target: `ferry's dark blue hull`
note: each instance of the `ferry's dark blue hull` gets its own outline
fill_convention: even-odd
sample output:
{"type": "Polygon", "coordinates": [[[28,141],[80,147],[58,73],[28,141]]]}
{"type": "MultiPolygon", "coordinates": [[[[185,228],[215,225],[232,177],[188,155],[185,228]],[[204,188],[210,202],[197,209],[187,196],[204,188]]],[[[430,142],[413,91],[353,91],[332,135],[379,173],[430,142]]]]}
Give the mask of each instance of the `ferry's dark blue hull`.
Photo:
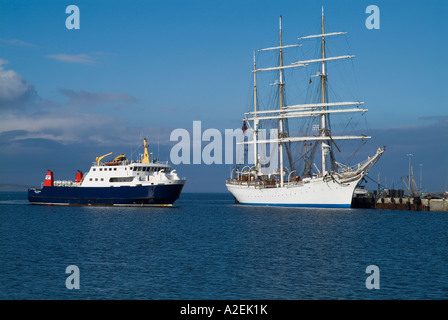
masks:
{"type": "Polygon", "coordinates": [[[31,204],[47,204],[70,205],[104,205],[102,206],[112,205],[172,205],[179,197],[184,184],[172,184],[168,185],[134,186],[106,187],[44,187],[41,189],[28,189],[28,199],[31,204]]]}

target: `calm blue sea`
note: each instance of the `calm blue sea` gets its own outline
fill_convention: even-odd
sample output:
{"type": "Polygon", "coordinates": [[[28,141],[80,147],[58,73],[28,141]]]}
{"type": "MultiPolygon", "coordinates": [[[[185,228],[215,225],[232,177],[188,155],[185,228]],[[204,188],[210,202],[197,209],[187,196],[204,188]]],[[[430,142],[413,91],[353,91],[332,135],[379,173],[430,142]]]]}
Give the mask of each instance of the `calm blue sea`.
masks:
{"type": "Polygon", "coordinates": [[[448,212],[418,212],[360,209],[310,209],[236,206],[230,194],[183,194],[173,208],[131,208],[36,206],[28,205],[25,192],[0,192],[0,299],[191,299],[195,300],[258,299],[448,299],[448,212]],[[66,279],[71,275],[65,271],[70,264],[79,267],[79,289],[67,290],[66,279]],[[365,271],[370,264],[379,267],[374,282],[379,284],[379,289],[366,289],[366,279],[371,275],[365,271]]]}

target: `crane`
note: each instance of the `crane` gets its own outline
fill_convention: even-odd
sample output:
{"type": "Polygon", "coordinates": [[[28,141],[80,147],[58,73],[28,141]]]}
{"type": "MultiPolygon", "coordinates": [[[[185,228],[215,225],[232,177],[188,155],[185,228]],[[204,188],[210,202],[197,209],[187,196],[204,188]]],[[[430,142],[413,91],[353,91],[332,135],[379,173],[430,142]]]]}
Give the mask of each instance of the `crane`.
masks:
{"type": "Polygon", "coordinates": [[[403,177],[401,177],[403,182],[406,187],[407,191],[408,189],[408,193],[410,196],[410,189],[407,184],[403,177]]]}
{"type": "Polygon", "coordinates": [[[415,196],[413,195],[417,193],[417,187],[414,179],[413,172],[413,168],[414,167],[410,166],[410,171],[411,175],[409,181],[410,179],[410,184],[408,185],[402,176],[402,180],[408,191],[408,195],[411,196],[415,196]]]}
{"type": "Polygon", "coordinates": [[[96,157],[96,165],[99,166],[100,166],[100,161],[107,156],[111,155],[113,153],[111,152],[109,153],[99,157],[96,157]]]}

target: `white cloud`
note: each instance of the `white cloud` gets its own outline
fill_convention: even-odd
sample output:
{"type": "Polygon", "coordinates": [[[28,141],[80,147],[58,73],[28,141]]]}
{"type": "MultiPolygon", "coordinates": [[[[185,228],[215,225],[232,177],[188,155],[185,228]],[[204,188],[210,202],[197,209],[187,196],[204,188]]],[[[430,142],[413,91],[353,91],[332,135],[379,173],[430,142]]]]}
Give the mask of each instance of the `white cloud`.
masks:
{"type": "Polygon", "coordinates": [[[170,144],[169,137],[171,128],[165,127],[158,127],[144,128],[132,126],[119,116],[119,111],[115,117],[113,110],[123,104],[130,105],[139,102],[136,98],[129,94],[117,92],[99,92],[77,91],[69,89],[59,89],[59,93],[68,99],[64,102],[57,102],[44,98],[39,97],[32,84],[23,79],[21,75],[13,70],[5,70],[3,66],[9,62],[0,58],[0,144],[7,146],[15,142],[39,139],[48,142],[57,142],[64,145],[80,144],[99,145],[133,145],[142,137],[146,136],[152,142],[156,141],[162,144],[170,144]],[[106,106],[107,110],[112,111],[107,114],[94,112],[91,110],[101,106],[106,106]]]}
{"type": "Polygon", "coordinates": [[[5,70],[3,66],[9,62],[0,58],[0,108],[5,109],[13,108],[19,106],[26,106],[26,102],[32,97],[36,95],[33,85],[28,82],[22,78],[20,74],[19,74],[13,70],[5,70]]]}
{"type": "Polygon", "coordinates": [[[18,39],[0,39],[0,43],[3,43],[9,45],[24,47],[35,47],[35,45],[31,43],[26,42],[18,39]]]}
{"type": "Polygon", "coordinates": [[[110,128],[121,130],[117,119],[103,115],[100,117],[97,115],[84,113],[62,112],[54,112],[52,113],[25,114],[5,116],[0,119],[0,133],[16,131],[21,133],[17,135],[11,140],[21,140],[35,138],[42,138],[57,141],[64,144],[87,140],[91,140],[91,136],[98,136],[103,137],[105,132],[110,132],[110,128]]]}
{"type": "Polygon", "coordinates": [[[66,89],[61,89],[58,91],[69,99],[67,105],[71,107],[92,107],[108,103],[115,103],[119,102],[132,103],[136,103],[137,99],[129,94],[112,92],[95,92],[77,91],[66,89]]]}
{"type": "Polygon", "coordinates": [[[121,144],[134,145],[142,137],[147,137],[151,144],[158,143],[163,145],[170,144],[169,137],[172,128],[162,127],[139,128],[131,126],[122,120],[111,116],[85,113],[69,112],[62,111],[49,113],[27,114],[11,115],[0,118],[0,136],[11,142],[16,141],[32,139],[44,139],[58,142],[65,145],[76,143],[93,143],[97,145],[112,145],[121,144]]]}
{"type": "Polygon", "coordinates": [[[95,60],[92,56],[85,54],[76,54],[72,55],[68,54],[54,54],[52,55],[47,55],[47,57],[56,60],[63,62],[73,63],[89,65],[93,65],[97,62],[95,60]]]}

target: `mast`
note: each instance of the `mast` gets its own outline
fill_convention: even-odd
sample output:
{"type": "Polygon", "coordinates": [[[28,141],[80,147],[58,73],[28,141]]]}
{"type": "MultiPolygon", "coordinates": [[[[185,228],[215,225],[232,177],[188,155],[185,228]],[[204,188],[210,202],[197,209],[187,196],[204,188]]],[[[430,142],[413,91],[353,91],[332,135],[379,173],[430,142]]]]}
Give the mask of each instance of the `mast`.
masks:
{"type": "Polygon", "coordinates": [[[341,135],[333,136],[331,131],[330,114],[367,112],[369,110],[359,107],[365,103],[357,101],[328,102],[327,84],[328,76],[326,68],[327,61],[354,58],[354,55],[326,56],[326,37],[346,34],[346,32],[339,32],[325,33],[324,9],[322,6],[321,25],[321,30],[320,34],[301,37],[297,40],[312,39],[321,40],[322,55],[316,59],[303,60],[284,65],[283,56],[283,49],[301,46],[301,44],[291,45],[282,45],[282,15],[279,20],[279,46],[264,48],[257,51],[279,50],[279,61],[278,66],[257,68],[255,54],[253,66],[254,80],[254,111],[245,113],[244,121],[253,121],[254,125],[253,141],[243,141],[236,144],[254,144],[254,161],[257,173],[262,174],[258,167],[260,163],[257,152],[257,144],[278,143],[279,167],[277,172],[280,176],[280,187],[284,186],[284,148],[287,153],[291,167],[290,172],[294,172],[289,150],[291,143],[300,143],[309,142],[313,144],[311,150],[305,149],[305,153],[300,156],[306,158],[303,173],[304,177],[311,177],[311,166],[314,164],[318,172],[318,176],[321,177],[332,171],[341,173],[352,172],[361,173],[369,169],[373,164],[377,162],[384,150],[379,148],[375,156],[353,167],[346,166],[335,161],[333,153],[333,145],[339,152],[340,150],[335,141],[344,140],[364,140],[372,138],[364,134],[356,135],[341,135]],[[308,66],[312,63],[320,63],[321,67],[316,76],[320,77],[321,97],[313,103],[287,105],[284,94],[285,88],[284,69],[308,66]],[[256,72],[279,70],[279,77],[276,83],[278,87],[279,97],[278,109],[272,106],[259,111],[257,103],[257,97],[256,72]],[[318,135],[289,136],[288,126],[289,118],[304,118],[309,117],[319,120],[319,131],[318,135]],[[277,120],[278,126],[278,138],[258,139],[257,131],[260,121],[273,120],[277,120]],[[320,144],[321,151],[321,170],[312,161],[320,144]],[[338,166],[343,170],[338,170],[338,166]],[[351,108],[348,106],[357,106],[351,108]]]}
{"type": "Polygon", "coordinates": [[[141,163],[150,163],[150,156],[148,151],[148,147],[147,140],[146,138],[143,139],[144,143],[144,154],[141,160],[141,163]]]}
{"type": "MultiPolygon", "coordinates": [[[[300,47],[302,44],[283,45],[282,40],[282,18],[280,15],[279,24],[279,46],[271,47],[257,50],[260,51],[279,50],[279,66],[262,68],[256,69],[255,54],[254,52],[254,68],[252,72],[254,73],[254,111],[247,113],[255,115],[251,118],[246,118],[245,120],[254,120],[254,127],[253,140],[239,143],[240,144],[253,144],[257,146],[258,142],[257,140],[258,136],[257,127],[262,119],[257,115],[267,111],[259,111],[257,108],[257,96],[256,77],[255,73],[259,72],[279,70],[279,80],[277,83],[279,91],[279,109],[282,114],[285,110],[284,94],[284,81],[283,70],[291,68],[304,67],[307,65],[303,63],[297,62],[290,65],[283,65],[283,49],[286,48],[300,47]]],[[[279,157],[280,177],[281,185],[283,186],[284,175],[283,160],[283,146],[280,141],[279,148],[279,157]]],[[[279,119],[278,121],[279,135],[284,136],[285,127],[285,123],[286,119],[279,119]]],[[[254,162],[257,171],[260,171],[260,162],[258,156],[256,146],[254,149],[254,162]]],[[[288,156],[289,158],[289,152],[287,149],[288,156]]],[[[289,163],[292,163],[291,158],[289,163]]]]}
{"type": "MultiPolygon", "coordinates": [[[[322,35],[322,68],[320,78],[321,76],[322,105],[323,104],[322,110],[325,111],[326,109],[325,102],[326,104],[325,97],[325,89],[327,76],[325,70],[325,43],[324,20],[324,9],[322,5],[321,31],[322,35]]],[[[321,140],[321,165],[322,175],[326,175],[326,156],[328,145],[325,140],[321,140]]],[[[320,133],[322,137],[327,136],[326,119],[326,115],[324,112],[321,116],[321,126],[320,133]]]]}
{"type": "MultiPolygon", "coordinates": [[[[283,108],[283,90],[284,86],[283,79],[283,62],[282,39],[282,16],[280,16],[279,23],[279,80],[279,84],[278,82],[279,90],[279,108],[281,112],[283,108]]],[[[283,182],[284,178],[283,176],[284,172],[283,163],[283,146],[281,142],[279,144],[279,159],[280,181],[280,186],[283,187],[283,182]]],[[[283,137],[283,119],[279,119],[279,137],[283,137]]]]}
{"type": "Polygon", "coordinates": [[[253,125],[254,129],[253,131],[254,149],[253,147],[254,152],[253,157],[254,155],[254,165],[257,172],[258,164],[257,145],[256,140],[257,142],[257,129],[259,121],[257,118],[257,95],[256,74],[256,68],[255,49],[253,52],[253,70],[254,70],[253,74],[254,80],[253,78],[254,84],[254,114],[253,125]]]}
{"type": "Polygon", "coordinates": [[[280,184],[282,187],[284,183],[284,151],[286,151],[291,169],[289,170],[294,171],[294,166],[290,149],[291,142],[296,142],[310,140],[316,141],[313,148],[313,155],[319,145],[321,149],[321,169],[318,175],[326,175],[328,166],[327,160],[331,161],[331,170],[337,170],[332,149],[333,144],[339,150],[334,140],[341,139],[369,139],[366,135],[356,136],[347,136],[331,137],[329,113],[356,112],[364,112],[368,110],[359,108],[353,109],[332,109],[333,106],[361,105],[363,102],[342,102],[328,103],[326,62],[336,60],[354,58],[354,55],[347,55],[332,57],[327,57],[326,52],[326,37],[346,34],[346,32],[339,32],[325,33],[324,16],[324,9],[322,6],[321,26],[321,30],[320,34],[307,36],[298,38],[299,41],[305,39],[320,38],[322,49],[321,58],[299,61],[284,65],[283,56],[283,49],[301,46],[301,44],[289,45],[283,45],[282,36],[282,15],[279,19],[279,46],[260,49],[257,51],[279,50],[279,62],[277,67],[265,67],[257,69],[254,56],[254,64],[253,68],[254,78],[254,111],[246,113],[245,120],[253,120],[254,128],[253,137],[252,141],[242,142],[238,144],[254,144],[254,162],[258,171],[259,162],[257,146],[258,143],[274,142],[278,143],[279,166],[280,184]],[[309,66],[308,65],[312,63],[321,63],[321,69],[319,73],[321,90],[321,99],[318,103],[287,106],[284,93],[285,89],[284,69],[309,66]],[[256,77],[255,73],[262,71],[274,71],[279,70],[279,77],[276,83],[278,87],[279,97],[279,105],[278,109],[258,110],[257,105],[257,96],[256,77]],[[299,118],[302,117],[315,117],[319,119],[319,136],[312,139],[309,137],[301,138],[289,137],[288,126],[289,118],[299,118]],[[278,124],[278,139],[262,140],[258,139],[257,129],[260,121],[277,118],[278,124]]]}

